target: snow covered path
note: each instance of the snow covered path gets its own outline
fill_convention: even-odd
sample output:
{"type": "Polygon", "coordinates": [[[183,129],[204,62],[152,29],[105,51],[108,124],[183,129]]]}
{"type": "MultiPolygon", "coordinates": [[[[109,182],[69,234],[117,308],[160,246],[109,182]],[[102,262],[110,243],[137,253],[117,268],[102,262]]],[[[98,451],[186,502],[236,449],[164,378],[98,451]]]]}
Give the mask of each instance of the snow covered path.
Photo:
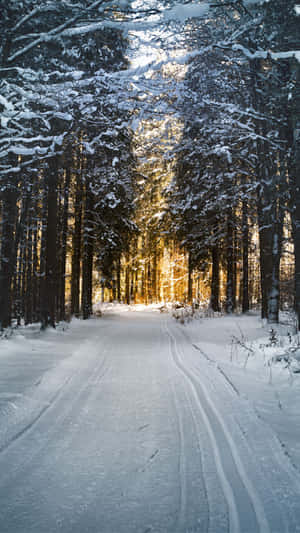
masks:
{"type": "Polygon", "coordinates": [[[70,355],[43,373],[32,387],[27,387],[13,403],[13,408],[0,410],[0,533],[226,533],[295,533],[300,531],[300,476],[290,463],[274,433],[257,415],[247,398],[240,394],[231,381],[199,346],[195,347],[184,330],[176,325],[169,316],[146,312],[106,316],[78,327],[75,332],[77,345],[70,355]]]}

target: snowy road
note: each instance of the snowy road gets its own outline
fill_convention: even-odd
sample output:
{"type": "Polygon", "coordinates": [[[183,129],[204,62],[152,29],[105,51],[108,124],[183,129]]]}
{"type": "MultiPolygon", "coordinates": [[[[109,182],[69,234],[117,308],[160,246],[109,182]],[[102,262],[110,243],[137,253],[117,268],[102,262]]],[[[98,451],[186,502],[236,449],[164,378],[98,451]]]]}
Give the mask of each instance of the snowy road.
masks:
{"type": "Polygon", "coordinates": [[[129,313],[121,315],[108,315],[77,329],[77,346],[73,353],[48,370],[13,403],[13,408],[0,410],[0,533],[190,533],[295,533],[300,531],[300,490],[299,475],[290,462],[276,437],[230,380],[199,346],[194,346],[183,329],[178,327],[170,317],[156,313],[129,313]]]}

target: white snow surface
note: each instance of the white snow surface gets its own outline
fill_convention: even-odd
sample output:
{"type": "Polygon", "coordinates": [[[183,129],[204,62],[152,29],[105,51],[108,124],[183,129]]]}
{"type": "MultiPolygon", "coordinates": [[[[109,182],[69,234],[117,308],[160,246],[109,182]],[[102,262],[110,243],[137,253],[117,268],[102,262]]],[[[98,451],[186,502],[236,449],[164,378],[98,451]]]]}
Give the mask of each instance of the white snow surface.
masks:
{"type": "Polygon", "coordinates": [[[25,328],[0,344],[0,533],[226,533],[296,533],[300,531],[300,473],[298,468],[300,456],[300,377],[281,363],[269,364],[271,353],[284,347],[268,348],[269,329],[262,326],[258,316],[207,318],[180,325],[167,313],[159,313],[157,309],[106,306],[102,317],[84,321],[74,320],[66,330],[39,332],[36,327],[25,328]],[[232,336],[251,348],[251,355],[236,341],[232,344],[232,336]]]}

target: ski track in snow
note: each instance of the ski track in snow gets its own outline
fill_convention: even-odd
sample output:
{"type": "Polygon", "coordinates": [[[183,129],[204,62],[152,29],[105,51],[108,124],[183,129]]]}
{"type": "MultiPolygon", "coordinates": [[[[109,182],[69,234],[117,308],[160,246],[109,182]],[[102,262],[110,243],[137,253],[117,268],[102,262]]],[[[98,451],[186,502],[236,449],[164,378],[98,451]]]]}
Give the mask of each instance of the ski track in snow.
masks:
{"type": "MultiPolygon", "coordinates": [[[[266,427],[267,425],[272,432],[272,430],[267,421],[263,420],[254,405],[250,405],[248,398],[243,394],[242,396],[240,391],[226,373],[217,362],[207,355],[203,349],[199,345],[192,343],[185,332],[181,330],[181,332],[189,343],[198,351],[210,362],[227,383],[233,394],[240,397],[241,401],[246,403],[247,411],[251,412],[253,419],[258,419],[259,423],[266,427]]],[[[284,450],[284,445],[276,434],[271,435],[276,443],[273,450],[275,456],[279,467],[283,469],[296,486],[300,494],[300,483],[299,470],[298,466],[293,463],[289,454],[284,450]],[[285,456],[283,459],[283,453],[285,456]]],[[[282,409],[278,391],[274,390],[274,394],[278,404],[279,409],[282,409]]],[[[201,368],[195,364],[196,373],[201,377],[201,368]]],[[[241,426],[241,430],[245,436],[245,432],[241,426]]],[[[209,377],[209,378],[211,382],[211,377],[209,377]]]]}
{"type": "MultiPolygon", "coordinates": [[[[214,527],[214,517],[210,515],[211,511],[213,508],[213,502],[209,502],[208,492],[205,480],[205,476],[203,466],[204,459],[202,450],[203,444],[203,437],[199,429],[199,419],[196,412],[191,398],[188,394],[186,390],[184,390],[184,400],[190,410],[194,426],[197,439],[199,456],[201,463],[201,473],[203,477],[204,485],[205,502],[207,506],[208,520],[206,531],[208,533],[211,531],[218,531],[214,527]]],[[[179,520],[178,529],[179,532],[184,531],[184,519],[186,515],[187,488],[187,484],[184,478],[186,471],[185,467],[187,460],[185,449],[184,445],[181,449],[180,458],[180,463],[182,467],[181,471],[182,487],[182,500],[183,502],[179,520]]],[[[178,402],[175,386],[174,388],[174,395],[176,395],[176,407],[180,428],[181,442],[184,442],[184,431],[182,425],[182,414],[180,413],[179,400],[178,402]]],[[[174,361],[174,356],[172,350],[171,336],[169,334],[168,330],[165,329],[170,338],[170,356],[174,361]]],[[[199,493],[199,502],[200,502],[202,495],[199,493]]],[[[203,529],[200,533],[204,533],[203,529]]],[[[177,369],[178,370],[177,364],[175,365],[177,369]]]]}
{"type": "MultiPolygon", "coordinates": [[[[77,369],[67,376],[45,403],[45,405],[18,431],[14,433],[0,445],[0,459],[12,448],[16,447],[14,469],[8,472],[0,477],[0,487],[5,485],[6,480],[15,477],[42,451],[46,449],[48,440],[59,428],[63,427],[65,421],[74,409],[82,401],[83,395],[88,395],[95,376],[99,382],[108,370],[106,354],[104,349],[104,357],[100,359],[96,366],[88,369],[91,373],[86,376],[84,380],[80,379],[80,382],[75,389],[76,393],[73,397],[71,402],[64,402],[64,394],[68,394],[68,388],[78,377],[82,378],[82,369],[77,369]],[[17,452],[21,440],[29,434],[34,431],[36,425],[49,413],[57,408],[55,415],[55,424],[47,428],[47,432],[39,440],[32,449],[26,449],[25,453],[21,455],[17,452]]],[[[85,341],[79,349],[84,350],[89,343],[85,341]]],[[[22,412],[24,406],[20,405],[20,411],[22,412]]],[[[28,408],[32,408],[31,404],[28,408]]]]}
{"type": "MultiPolygon", "coordinates": [[[[269,533],[270,529],[259,500],[247,477],[235,446],[223,422],[203,385],[195,376],[192,372],[185,367],[180,356],[175,336],[171,333],[170,329],[166,326],[167,332],[171,339],[174,362],[185,378],[189,385],[197,407],[202,417],[209,434],[221,483],[228,506],[229,512],[230,533],[239,533],[241,530],[241,518],[239,511],[238,499],[232,488],[229,475],[226,472],[225,459],[222,460],[222,446],[224,446],[224,440],[221,444],[220,436],[214,430],[210,419],[204,406],[203,395],[200,399],[199,389],[199,385],[202,387],[206,400],[222,428],[223,434],[222,436],[229,446],[232,458],[241,481],[247,492],[247,496],[251,502],[255,513],[255,517],[257,525],[256,530],[262,533],[269,533]]],[[[247,520],[250,520],[248,515],[247,520]]]]}
{"type": "MultiPolygon", "coordinates": [[[[216,361],[206,354],[204,350],[197,344],[192,343],[185,331],[181,328],[176,328],[176,332],[173,336],[175,344],[181,336],[195,349],[203,356],[201,367],[195,363],[188,371],[201,387],[207,401],[214,412],[229,442],[243,481],[249,492],[262,532],[269,531],[279,533],[285,532],[294,533],[300,531],[300,510],[297,501],[297,494],[300,495],[300,483],[299,474],[286,454],[278,437],[273,432],[270,427],[258,414],[255,407],[251,405],[247,397],[242,395],[227,374],[216,361]],[[243,449],[243,453],[247,450],[248,459],[246,463],[253,464],[253,457],[260,459],[257,449],[249,444],[249,437],[255,437],[255,432],[249,433],[249,429],[244,422],[244,418],[253,425],[257,434],[262,434],[265,438],[266,457],[262,460],[260,465],[267,475],[264,482],[269,478],[268,486],[263,489],[269,493],[268,500],[264,494],[264,503],[269,503],[270,507],[268,516],[272,510],[275,516],[269,518],[269,524],[261,499],[247,475],[237,448],[243,449]],[[217,396],[220,407],[222,403],[222,397],[226,399],[226,388],[231,395],[234,402],[238,401],[240,417],[234,416],[235,424],[231,424],[230,429],[226,426],[225,419],[218,410],[217,405],[212,398],[217,396]],[[208,391],[208,384],[210,384],[211,392],[208,391]],[[207,361],[209,365],[203,363],[207,361]]],[[[262,481],[260,469],[255,464],[256,482],[262,481]]],[[[231,401],[228,408],[233,410],[234,405],[231,401]]]]}
{"type": "Polygon", "coordinates": [[[300,492],[300,482],[275,435],[258,415],[240,389],[218,363],[205,353],[199,344],[193,344],[184,330],[159,313],[121,316],[113,315],[99,320],[99,324],[104,324],[100,336],[95,322],[88,330],[82,329],[82,338],[72,355],[41,376],[31,389],[18,393],[0,392],[0,533],[230,533],[298,533],[300,529],[298,505],[300,492]]]}
{"type": "MultiPolygon", "coordinates": [[[[284,445],[277,435],[273,434],[273,437],[277,442],[274,448],[274,453],[277,459],[279,467],[283,468],[296,485],[300,494],[300,485],[299,470],[298,466],[294,464],[289,454],[284,449],[284,445]],[[286,457],[283,461],[282,451],[286,457]]],[[[184,336],[188,343],[192,345],[194,349],[201,353],[204,358],[219,372],[227,383],[233,394],[241,398],[241,401],[248,402],[247,396],[241,394],[240,390],[236,386],[221,366],[217,362],[217,361],[208,356],[204,350],[197,344],[193,343],[185,331],[181,330],[182,335],[184,336]]],[[[258,418],[266,426],[268,422],[262,419],[254,405],[247,405],[247,410],[252,409],[253,411],[253,417],[258,418]]],[[[274,393],[279,409],[283,409],[280,399],[278,391],[275,390],[274,393]]],[[[201,377],[201,369],[199,365],[195,365],[196,373],[201,377]]],[[[241,432],[245,435],[244,429],[240,426],[241,432]]]]}
{"type": "Polygon", "coordinates": [[[179,402],[174,384],[172,382],[172,388],[174,399],[176,413],[179,431],[179,443],[180,447],[179,456],[179,462],[180,484],[180,502],[178,518],[178,524],[177,529],[178,533],[184,530],[184,526],[186,518],[187,496],[186,464],[185,445],[185,440],[183,426],[182,415],[180,411],[179,402]]]}

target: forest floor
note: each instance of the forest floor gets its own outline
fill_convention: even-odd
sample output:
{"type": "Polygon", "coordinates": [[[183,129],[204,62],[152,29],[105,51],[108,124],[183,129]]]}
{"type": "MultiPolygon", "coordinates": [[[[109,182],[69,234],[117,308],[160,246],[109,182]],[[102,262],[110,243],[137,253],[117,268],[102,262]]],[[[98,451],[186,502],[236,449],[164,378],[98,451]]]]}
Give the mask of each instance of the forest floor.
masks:
{"type": "Polygon", "coordinates": [[[282,325],[274,336],[257,316],[204,318],[181,324],[169,314],[156,311],[122,312],[108,307],[101,318],[84,321],[75,320],[66,328],[40,333],[35,326],[21,329],[10,338],[0,340],[0,533],[266,533],[300,532],[300,423],[300,376],[297,365],[298,348],[291,336],[280,337],[289,332],[289,325],[282,325]]]}

